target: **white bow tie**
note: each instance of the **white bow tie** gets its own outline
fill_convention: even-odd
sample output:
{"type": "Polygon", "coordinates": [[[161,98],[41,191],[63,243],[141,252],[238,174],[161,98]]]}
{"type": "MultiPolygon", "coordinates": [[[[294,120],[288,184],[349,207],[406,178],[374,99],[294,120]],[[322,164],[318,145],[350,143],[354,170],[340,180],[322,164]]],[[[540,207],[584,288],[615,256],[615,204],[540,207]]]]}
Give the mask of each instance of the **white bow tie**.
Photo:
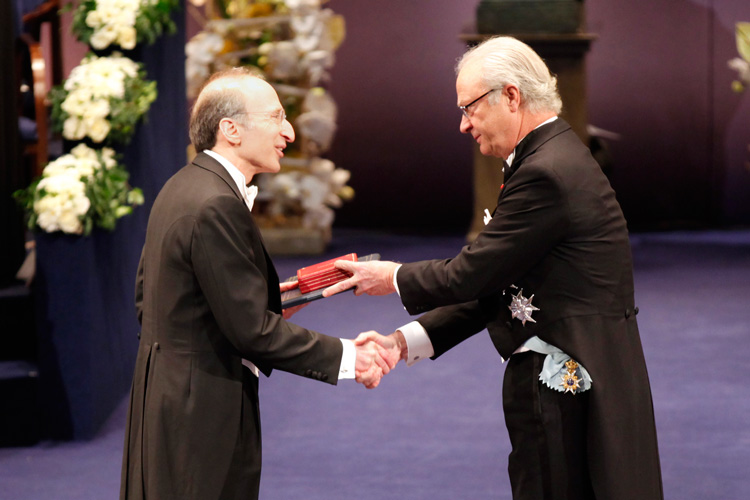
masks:
{"type": "Polygon", "coordinates": [[[258,189],[256,185],[249,186],[245,186],[244,193],[245,200],[249,210],[252,211],[253,205],[254,205],[254,201],[258,193],[258,189]]]}

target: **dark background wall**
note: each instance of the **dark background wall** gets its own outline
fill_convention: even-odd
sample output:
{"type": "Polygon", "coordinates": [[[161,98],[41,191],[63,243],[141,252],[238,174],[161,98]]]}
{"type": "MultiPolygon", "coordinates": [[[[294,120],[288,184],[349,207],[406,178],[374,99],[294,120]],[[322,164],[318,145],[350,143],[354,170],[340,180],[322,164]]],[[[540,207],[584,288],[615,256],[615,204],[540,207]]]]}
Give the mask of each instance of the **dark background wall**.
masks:
{"type": "Polygon", "coordinates": [[[735,22],[750,20],[750,3],[745,0],[716,1],[702,0],[669,0],[621,2],[608,0],[587,2],[590,31],[599,35],[588,58],[589,116],[591,123],[622,134],[622,141],[611,143],[616,165],[612,181],[631,224],[641,227],[677,227],[701,224],[734,224],[750,222],[750,178],[748,145],[750,141],[750,94],[735,94],[729,88],[736,74],[727,67],[727,60],[737,57],[734,30],[735,22]]]}
{"type": "MultiPolygon", "coordinates": [[[[750,93],[736,94],[729,89],[735,74],[725,63],[736,55],[734,23],[750,20],[750,3],[746,0],[632,0],[589,0],[586,4],[588,31],[598,36],[588,55],[588,111],[590,123],[621,135],[621,140],[608,142],[615,163],[611,180],[633,229],[669,229],[750,223],[750,150],[750,93]]],[[[458,35],[472,23],[478,0],[390,0],[370,1],[332,0],[326,5],[346,18],[348,36],[339,50],[329,86],[339,106],[339,131],[329,157],[351,172],[356,199],[337,212],[336,226],[456,231],[467,228],[471,217],[472,183],[472,146],[470,138],[458,133],[459,114],[455,108],[454,64],[465,48],[458,35]]],[[[198,28],[188,18],[188,37],[198,28]]]]}
{"type": "MultiPolygon", "coordinates": [[[[750,151],[750,94],[737,95],[729,87],[735,76],[725,63],[736,55],[734,23],[750,20],[750,3],[746,0],[707,1],[691,0],[586,1],[588,31],[598,35],[588,56],[589,123],[622,135],[621,141],[608,143],[615,161],[612,182],[632,227],[645,229],[750,223],[750,151]]],[[[340,130],[330,156],[339,165],[350,170],[357,198],[337,213],[337,225],[395,228],[457,229],[468,226],[471,207],[472,150],[470,138],[458,133],[459,115],[456,110],[453,65],[465,48],[457,35],[473,19],[477,1],[396,1],[358,2],[332,0],[328,5],[347,19],[347,38],[338,53],[330,87],[340,107],[340,130]]]]}

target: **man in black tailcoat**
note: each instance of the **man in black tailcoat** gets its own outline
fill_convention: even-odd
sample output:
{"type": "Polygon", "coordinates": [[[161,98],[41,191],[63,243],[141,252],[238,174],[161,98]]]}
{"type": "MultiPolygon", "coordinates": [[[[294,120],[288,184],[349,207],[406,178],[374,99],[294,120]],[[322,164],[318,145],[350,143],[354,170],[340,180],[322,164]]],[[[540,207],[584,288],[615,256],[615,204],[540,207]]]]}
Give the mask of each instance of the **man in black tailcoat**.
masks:
{"type": "Polygon", "coordinates": [[[508,464],[514,499],[617,500],[657,500],[663,498],[656,433],[650,387],[636,320],[631,255],[625,219],[606,177],[569,125],[557,116],[562,106],[555,79],[539,56],[524,44],[508,36],[489,40],[466,53],[457,66],[457,102],[463,114],[460,130],[473,136],[483,153],[506,160],[505,175],[493,213],[487,213],[485,229],[453,259],[405,263],[336,263],[355,276],[326,290],[326,296],[354,286],[357,294],[379,295],[397,291],[409,314],[427,313],[385,338],[374,333],[364,334],[357,341],[376,340],[411,364],[426,357],[435,358],[486,327],[500,356],[507,362],[503,386],[504,414],[512,446],[508,464]]]}
{"type": "Polygon", "coordinates": [[[351,341],[330,337],[285,321],[294,311],[282,311],[279,280],[250,211],[257,191],[248,186],[255,173],[278,172],[285,147],[295,137],[274,88],[240,68],[213,75],[198,97],[191,116],[190,137],[199,155],[165,184],[152,208],[136,282],[136,308],[142,328],[130,400],[122,470],[121,499],[257,499],[261,466],[260,415],[258,405],[258,372],[269,375],[273,368],[333,384],[344,378],[354,378],[373,388],[389,367],[378,355],[376,345],[355,346],[351,341]]]}

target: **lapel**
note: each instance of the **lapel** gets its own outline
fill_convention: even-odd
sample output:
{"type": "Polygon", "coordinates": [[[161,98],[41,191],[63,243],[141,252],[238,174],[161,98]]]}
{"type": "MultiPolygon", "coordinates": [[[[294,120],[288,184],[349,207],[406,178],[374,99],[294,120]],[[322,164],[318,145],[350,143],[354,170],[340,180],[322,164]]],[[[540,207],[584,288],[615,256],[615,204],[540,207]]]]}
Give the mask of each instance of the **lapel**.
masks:
{"type": "MultiPolygon", "coordinates": [[[[268,285],[269,291],[269,309],[280,313],[281,307],[280,294],[274,294],[269,290],[278,288],[279,279],[271,259],[265,247],[261,233],[257,226],[251,213],[248,210],[248,214],[253,222],[251,225],[254,233],[254,241],[261,251],[255,250],[256,255],[264,255],[265,266],[260,266],[268,285]]],[[[209,171],[215,174],[221,178],[244,205],[245,200],[234,180],[226,169],[217,161],[212,157],[202,152],[195,157],[192,163],[198,167],[209,171]]]]}
{"type": "Polygon", "coordinates": [[[197,166],[218,175],[228,186],[244,204],[244,196],[240,192],[238,187],[229,173],[220,163],[210,156],[202,152],[201,151],[194,159],[192,163],[197,166]]]}
{"type": "Polygon", "coordinates": [[[498,197],[498,205],[505,191],[504,187],[509,181],[513,174],[522,166],[524,159],[531,155],[544,144],[553,138],[570,129],[570,125],[562,119],[559,118],[553,122],[535,129],[525,136],[515,149],[516,153],[512,165],[505,169],[504,182],[498,197]]]}

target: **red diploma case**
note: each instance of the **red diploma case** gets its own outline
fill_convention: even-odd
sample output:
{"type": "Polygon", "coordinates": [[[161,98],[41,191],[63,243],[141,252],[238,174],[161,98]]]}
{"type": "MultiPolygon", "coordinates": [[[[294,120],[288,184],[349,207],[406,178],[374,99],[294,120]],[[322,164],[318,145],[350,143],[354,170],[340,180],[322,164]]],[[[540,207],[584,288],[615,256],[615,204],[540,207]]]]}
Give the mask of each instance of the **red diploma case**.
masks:
{"type": "Polygon", "coordinates": [[[342,256],[299,269],[296,275],[286,280],[286,282],[297,281],[299,284],[297,288],[282,293],[282,308],[289,308],[323,298],[322,292],[330,286],[346,279],[351,275],[335,267],[335,261],[344,260],[355,262],[362,261],[379,260],[380,254],[372,254],[359,258],[355,252],[342,256]]]}
{"type": "Polygon", "coordinates": [[[339,260],[357,262],[357,253],[351,253],[346,255],[310,266],[302,268],[297,271],[297,279],[301,294],[305,294],[316,290],[330,286],[347,278],[351,275],[335,267],[334,263],[339,260]]]}

